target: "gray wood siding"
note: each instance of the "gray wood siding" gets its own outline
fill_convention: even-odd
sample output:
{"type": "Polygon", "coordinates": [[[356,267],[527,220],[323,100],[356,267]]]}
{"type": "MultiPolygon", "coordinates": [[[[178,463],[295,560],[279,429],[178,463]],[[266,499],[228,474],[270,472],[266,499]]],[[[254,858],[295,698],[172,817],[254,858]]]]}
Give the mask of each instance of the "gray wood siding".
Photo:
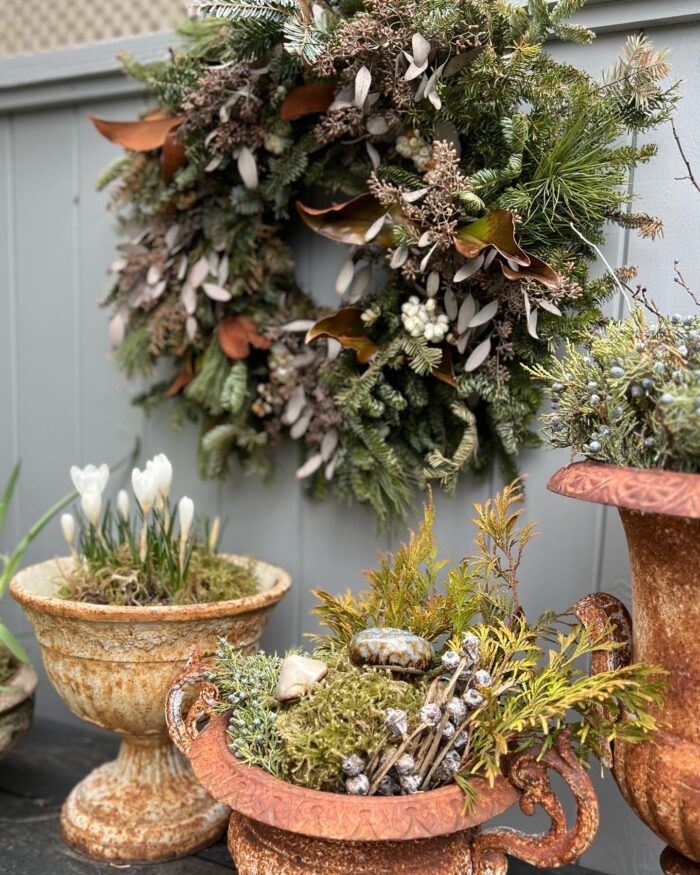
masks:
{"type": "MultiPolygon", "coordinates": [[[[252,553],[288,568],[295,588],[274,613],[264,638],[266,648],[283,650],[315,628],[309,591],[318,585],[335,592],[363,585],[362,570],[373,566],[377,551],[392,548],[398,537],[377,536],[370,512],[330,501],[319,505],[307,499],[294,477],[295,453],[289,448],[279,453],[277,477],[269,484],[237,474],[224,483],[203,483],[197,478],[194,430],[172,431],[165,409],[148,418],[128,403],[138,387],[128,385],[109,360],[105,313],[97,305],[107,286],[105,270],[114,257],[114,218],[107,210],[107,195],[94,192],[94,178],[120,150],[96,135],[86,113],[116,118],[133,118],[144,99],[115,72],[116,45],[102,45],[0,62],[0,480],[18,457],[24,462],[15,504],[0,546],[9,547],[49,503],[69,489],[68,465],[117,459],[128,451],[135,434],[142,437],[142,458],[162,450],[175,462],[174,493],[191,495],[200,509],[220,513],[227,521],[222,545],[233,551],[252,553]]],[[[589,591],[603,589],[629,600],[629,567],[621,527],[616,512],[554,496],[546,491],[547,478],[568,459],[566,453],[543,449],[524,454],[521,467],[527,474],[527,517],[540,521],[541,536],[532,544],[523,567],[522,586],[525,608],[533,614],[547,608],[563,609],[589,591]]],[[[700,290],[700,262],[697,257],[700,194],[676,178],[685,174],[668,126],[653,137],[660,145],[660,157],[637,173],[632,183],[641,196],[640,207],[664,217],[666,237],[651,244],[627,233],[611,232],[605,253],[612,264],[635,263],[655,300],[668,311],[690,311],[690,305],[673,282],[673,260],[679,258],[690,285],[700,290]]],[[[585,21],[599,27],[599,38],[591,47],[552,46],[557,55],[597,73],[612,62],[629,29],[645,27],[657,45],[669,45],[676,75],[687,80],[678,125],[696,169],[700,172],[700,73],[697,47],[700,42],[700,0],[622,2],[604,0],[585,10],[585,21]]],[[[657,874],[660,843],[628,810],[611,778],[599,781],[602,821],[599,836],[583,865],[616,875],[657,874]]],[[[437,533],[445,555],[457,559],[471,549],[471,504],[488,496],[501,483],[495,473],[484,482],[467,478],[453,500],[439,497],[437,533]]],[[[301,232],[295,244],[298,280],[320,300],[332,301],[335,274],[344,256],[341,247],[301,232]]],[[[38,713],[70,723],[76,722],[43,675],[37,699],[38,713]]],[[[17,606],[6,602],[0,608],[4,620],[18,632],[37,667],[41,661],[28,624],[17,606]]],[[[30,563],[64,551],[58,524],[44,532],[26,556],[30,563]]],[[[145,58],[159,54],[168,40],[161,34],[129,41],[129,48],[145,58]]],[[[510,816],[509,822],[542,829],[545,822],[510,816]]]]}

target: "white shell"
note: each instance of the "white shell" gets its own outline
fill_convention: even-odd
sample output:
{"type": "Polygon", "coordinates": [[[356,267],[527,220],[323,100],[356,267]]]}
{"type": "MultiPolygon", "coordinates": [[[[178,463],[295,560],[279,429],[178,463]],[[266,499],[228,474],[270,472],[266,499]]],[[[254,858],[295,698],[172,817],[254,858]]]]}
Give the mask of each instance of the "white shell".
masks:
{"type": "Polygon", "coordinates": [[[328,671],[328,667],[323,661],[300,655],[294,654],[285,657],[282,663],[276,691],[276,698],[281,702],[294,700],[303,696],[311,686],[325,677],[328,671]]]}

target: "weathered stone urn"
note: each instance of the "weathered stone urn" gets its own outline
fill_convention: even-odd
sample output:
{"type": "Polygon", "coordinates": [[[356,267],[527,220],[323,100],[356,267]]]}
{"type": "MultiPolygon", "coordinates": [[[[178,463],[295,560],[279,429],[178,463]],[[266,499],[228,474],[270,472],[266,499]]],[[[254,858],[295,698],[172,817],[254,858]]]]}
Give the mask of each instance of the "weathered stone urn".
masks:
{"type": "Polygon", "coordinates": [[[37,684],[37,676],[31,666],[17,663],[14,671],[10,676],[0,683],[0,757],[9,752],[16,742],[28,732],[32,721],[34,702],[34,694],[37,684]]]}
{"type": "Polygon", "coordinates": [[[227,727],[230,713],[212,717],[200,733],[198,727],[216,704],[216,689],[210,681],[207,666],[195,652],[191,663],[171,686],[167,702],[167,720],[173,742],[190,760],[196,776],[213,797],[232,809],[228,833],[228,846],[240,875],[364,875],[382,872],[412,875],[507,875],[506,853],[542,868],[561,866],[578,858],[592,843],[598,824],[598,801],[587,773],[573,755],[567,735],[562,736],[556,749],[550,749],[538,759],[539,750],[534,749],[506,758],[503,776],[491,788],[484,779],[473,779],[478,796],[475,808],[466,811],[463,792],[455,785],[407,797],[363,797],[309,790],[283,781],[256,767],[239,762],[228,747],[227,727]],[[529,836],[510,829],[482,829],[482,825],[519,801],[523,812],[532,815],[539,803],[553,821],[549,833],[529,836]],[[560,803],[549,782],[548,769],[557,772],[571,789],[577,804],[576,819],[569,829],[560,803]],[[202,690],[183,720],[183,706],[193,686],[202,690]]]}
{"type": "MultiPolygon", "coordinates": [[[[662,712],[658,715],[664,725],[651,742],[634,745],[616,742],[612,769],[623,795],[642,820],[669,845],[662,857],[662,866],[667,875],[699,875],[700,863],[700,475],[619,467],[592,462],[579,462],[558,471],[549,482],[549,489],[563,495],[618,507],[626,535],[632,570],[632,659],[661,665],[668,672],[667,687],[662,712]]],[[[618,601],[618,619],[625,609],[618,601]]]]}
{"type": "MultiPolygon", "coordinates": [[[[22,605],[35,631],[49,678],[70,709],[82,719],[118,733],[122,739],[118,758],[95,769],[73,789],[62,809],[61,828],[64,841],[91,857],[115,863],[152,862],[188,855],[218,839],[228,820],[228,810],[209,796],[192,774],[190,766],[169,741],[164,715],[165,696],[171,682],[185,662],[192,641],[206,654],[212,654],[221,635],[251,653],[256,650],[270,610],[289,591],[290,579],[284,570],[256,560],[252,565],[262,584],[261,592],[238,600],[206,604],[175,606],[126,607],[80,603],[55,597],[60,578],[58,564],[65,570],[71,559],[49,561],[21,571],[9,587],[12,595],[22,605]]],[[[230,556],[231,562],[243,561],[243,557],[230,556]]]]}

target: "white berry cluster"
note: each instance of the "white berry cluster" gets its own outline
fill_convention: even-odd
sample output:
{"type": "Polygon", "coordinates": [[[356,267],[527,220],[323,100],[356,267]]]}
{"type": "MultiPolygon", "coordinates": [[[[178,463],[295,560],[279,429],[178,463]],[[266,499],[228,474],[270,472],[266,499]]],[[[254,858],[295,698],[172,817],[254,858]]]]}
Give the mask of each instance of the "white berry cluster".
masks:
{"type": "Polygon", "coordinates": [[[411,133],[408,135],[400,135],[397,139],[395,145],[397,151],[401,156],[412,160],[418,170],[425,170],[432,157],[432,150],[430,145],[422,138],[418,135],[411,133]]]}
{"type": "Polygon", "coordinates": [[[277,133],[269,132],[265,134],[264,141],[264,146],[267,151],[275,155],[281,155],[290,144],[290,141],[277,133]]]}
{"type": "Polygon", "coordinates": [[[414,338],[422,337],[431,342],[441,342],[449,331],[449,321],[447,315],[436,313],[437,307],[435,299],[431,298],[422,303],[417,296],[412,296],[402,306],[402,322],[407,332],[414,338]]]}

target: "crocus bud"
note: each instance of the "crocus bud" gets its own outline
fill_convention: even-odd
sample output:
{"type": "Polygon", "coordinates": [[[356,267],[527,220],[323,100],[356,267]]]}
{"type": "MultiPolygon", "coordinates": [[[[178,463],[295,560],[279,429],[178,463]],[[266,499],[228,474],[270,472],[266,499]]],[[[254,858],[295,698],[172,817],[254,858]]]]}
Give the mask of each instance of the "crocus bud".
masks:
{"type": "Polygon", "coordinates": [[[130,505],[128,493],[123,489],[118,492],[116,504],[117,504],[117,509],[120,517],[124,522],[128,522],[130,505]]]}
{"type": "Polygon", "coordinates": [[[169,495],[173,476],[173,468],[171,463],[165,454],[161,453],[153,457],[147,467],[151,467],[154,473],[158,495],[163,499],[167,499],[169,495]]]}
{"type": "Polygon", "coordinates": [[[81,506],[86,518],[92,526],[97,527],[99,523],[102,501],[100,493],[95,490],[89,490],[82,495],[81,500],[81,506]]]}
{"type": "Polygon", "coordinates": [[[192,525],[194,517],[194,502],[188,497],[185,496],[181,498],[178,506],[180,530],[180,535],[183,540],[188,538],[192,525]]]}
{"type": "Polygon", "coordinates": [[[72,548],[74,539],[75,529],[75,521],[73,515],[70,513],[63,513],[60,520],[63,534],[68,545],[72,548]]]}
{"type": "Polygon", "coordinates": [[[156,497],[157,491],[155,476],[153,470],[148,468],[144,471],[134,468],[132,472],[132,487],[136,498],[144,515],[147,516],[152,508],[156,497]]]}

